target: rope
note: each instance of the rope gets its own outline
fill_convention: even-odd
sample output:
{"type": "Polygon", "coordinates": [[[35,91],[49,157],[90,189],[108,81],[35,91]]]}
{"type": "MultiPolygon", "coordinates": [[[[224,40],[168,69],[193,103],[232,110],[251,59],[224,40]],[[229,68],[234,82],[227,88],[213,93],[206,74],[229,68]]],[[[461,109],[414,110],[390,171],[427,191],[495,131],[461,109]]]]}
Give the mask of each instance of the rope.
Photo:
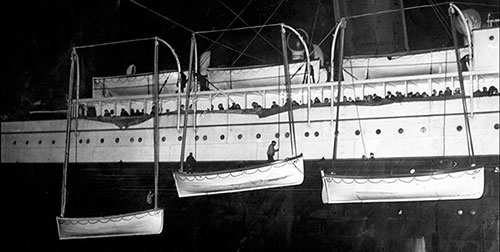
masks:
{"type": "MultiPolygon", "coordinates": [[[[254,0],[250,0],[244,8],[238,14],[232,13],[236,15],[236,16],[226,27],[227,30],[239,17],[246,9],[252,2],[254,0]]],[[[207,50],[211,50],[211,49],[215,44],[215,43],[219,41],[219,40],[223,35],[225,33],[221,33],[217,38],[207,49],[207,50]]]]}
{"type": "MultiPolygon", "coordinates": [[[[358,102],[354,102],[355,106],[358,124],[360,132],[360,135],[363,147],[363,152],[365,156],[367,155],[366,146],[364,138],[364,132],[362,129],[361,121],[359,111],[358,102]]],[[[354,99],[356,99],[356,91],[354,82],[354,78],[351,78],[351,84],[353,88],[354,94],[354,99]]],[[[352,61],[349,60],[350,65],[351,63],[351,69],[352,67],[352,61]]],[[[339,101],[340,103],[340,97],[338,97],[339,101]]],[[[333,100],[332,101],[333,103],[333,100]]]]}
{"type": "MultiPolygon", "coordinates": [[[[131,0],[131,2],[144,9],[158,16],[167,20],[167,21],[171,22],[180,27],[192,33],[196,33],[195,31],[171,19],[155,11],[150,9],[144,5],[140,4],[133,0],[131,0]]],[[[214,42],[232,51],[233,51],[240,53],[242,52],[239,50],[226,45],[215,41],[205,36],[200,35],[200,36],[209,41],[214,42]]],[[[265,60],[249,55],[242,53],[245,55],[261,62],[266,62],[265,60]]]]}
{"type": "MultiPolygon", "coordinates": [[[[233,14],[236,15],[236,18],[243,22],[245,25],[250,26],[245,20],[240,17],[240,16],[243,11],[243,10],[238,14],[237,14],[225,4],[220,0],[218,0],[219,2],[220,3],[226,8],[233,14]]],[[[261,34],[254,30],[259,37],[263,39],[266,42],[274,49],[279,53],[281,54],[281,51],[277,48],[268,40],[263,36],[261,34]]],[[[252,0],[246,5],[245,8],[245,10],[252,1],[252,0]]],[[[222,36],[222,35],[223,34],[219,35],[222,36]]]]}
{"type": "Polygon", "coordinates": [[[321,0],[318,0],[318,4],[315,17],[313,25],[312,33],[311,34],[310,41],[307,42],[310,44],[312,44],[312,41],[313,39],[316,26],[318,17],[321,4],[321,0]]]}
{"type": "MultiPolygon", "coordinates": [[[[241,57],[248,48],[253,42],[257,36],[256,34],[250,41],[243,51],[240,54],[235,61],[234,60],[231,66],[235,66],[234,65],[241,57]]],[[[283,2],[285,0],[281,0],[277,7],[276,8],[273,12],[264,23],[264,25],[266,25],[274,15],[277,11],[283,2]]],[[[263,27],[262,27],[258,29],[257,35],[261,31],[263,27]]]]}

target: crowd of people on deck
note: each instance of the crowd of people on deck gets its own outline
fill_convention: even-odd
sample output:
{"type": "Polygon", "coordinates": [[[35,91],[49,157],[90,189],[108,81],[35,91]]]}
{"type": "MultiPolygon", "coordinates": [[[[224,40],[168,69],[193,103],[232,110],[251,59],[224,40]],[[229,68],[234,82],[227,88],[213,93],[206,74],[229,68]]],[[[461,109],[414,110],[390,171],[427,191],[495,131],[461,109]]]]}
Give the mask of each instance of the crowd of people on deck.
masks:
{"type": "MultiPolygon", "coordinates": [[[[385,101],[394,101],[399,102],[408,99],[418,98],[449,97],[462,95],[460,88],[453,90],[449,87],[444,90],[438,91],[434,89],[430,95],[425,92],[408,92],[406,95],[398,91],[393,93],[389,90],[384,97],[374,94],[365,95],[362,99],[359,96],[354,99],[344,95],[340,104],[359,103],[375,103],[385,101]]],[[[154,115],[155,108],[153,106],[151,111],[148,115],[144,110],[134,109],[128,111],[124,108],[122,108],[119,114],[115,114],[114,110],[105,109],[102,116],[107,117],[120,116],[122,117],[133,116],[154,115]]],[[[488,87],[483,87],[480,91],[479,89],[473,93],[473,97],[491,96],[498,95],[498,90],[495,86],[488,87]]],[[[241,105],[233,101],[226,109],[222,103],[218,104],[217,108],[219,111],[230,110],[242,110],[241,105]]],[[[327,98],[321,99],[317,97],[310,101],[312,105],[331,105],[331,99],[327,98]]],[[[290,105],[286,103],[282,106],[279,105],[273,100],[269,108],[271,109],[282,108],[280,107],[286,108],[290,105]]],[[[251,103],[251,109],[258,111],[265,108],[255,101],[251,103]]],[[[90,108],[87,112],[87,116],[95,116],[95,108],[90,108]]],[[[296,107],[305,104],[299,104],[297,101],[293,100],[292,105],[296,107]]],[[[214,105],[213,105],[205,111],[214,111],[214,105]]],[[[184,111],[184,105],[181,105],[180,110],[184,111]]],[[[192,110],[192,104],[189,109],[192,110]]],[[[161,107],[159,113],[162,113],[161,107]]],[[[164,112],[168,113],[169,109],[164,112]]]]}

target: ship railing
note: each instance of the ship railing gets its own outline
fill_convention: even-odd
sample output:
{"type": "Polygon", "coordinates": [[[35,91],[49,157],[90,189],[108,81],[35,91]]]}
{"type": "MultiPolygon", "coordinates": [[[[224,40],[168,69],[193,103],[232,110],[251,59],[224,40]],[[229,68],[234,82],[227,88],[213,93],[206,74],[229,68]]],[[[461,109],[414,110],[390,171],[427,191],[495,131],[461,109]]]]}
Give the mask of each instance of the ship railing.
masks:
{"type": "MultiPolygon", "coordinates": [[[[341,102],[347,98],[354,100],[358,97],[362,100],[365,96],[376,94],[383,98],[390,91],[393,95],[399,90],[405,97],[410,93],[427,93],[430,97],[434,89],[438,92],[450,88],[453,92],[460,87],[457,73],[428,74],[427,75],[394,77],[362,80],[352,80],[343,84],[341,90],[341,102]]],[[[284,87],[270,86],[258,86],[260,87],[235,89],[215,90],[200,92],[193,96],[190,109],[199,110],[217,110],[220,103],[226,111],[234,103],[239,104],[241,109],[251,109],[254,101],[264,108],[270,108],[274,100],[280,107],[286,103],[286,95],[284,87]]],[[[119,116],[122,108],[130,114],[131,110],[149,114],[152,109],[152,98],[148,95],[136,95],[138,96],[86,98],[78,100],[78,105],[74,105],[73,111],[78,111],[79,116],[104,116],[106,110],[115,112],[110,116],[119,116]]],[[[321,102],[330,101],[338,101],[337,95],[337,82],[324,82],[311,85],[309,90],[306,85],[300,84],[292,85],[292,99],[301,104],[307,104],[308,97],[312,99],[318,98],[321,102]]],[[[474,97],[471,93],[484,87],[494,86],[498,89],[499,70],[489,70],[487,71],[472,71],[463,73],[466,87],[465,94],[470,97],[472,105],[474,97]]],[[[186,98],[184,93],[160,94],[160,109],[162,113],[178,111],[184,109],[181,101],[186,98]]],[[[473,116],[473,106],[470,112],[473,116]]],[[[330,103],[333,111],[333,102],[330,103]]],[[[333,112],[331,120],[333,124],[333,112]]]]}

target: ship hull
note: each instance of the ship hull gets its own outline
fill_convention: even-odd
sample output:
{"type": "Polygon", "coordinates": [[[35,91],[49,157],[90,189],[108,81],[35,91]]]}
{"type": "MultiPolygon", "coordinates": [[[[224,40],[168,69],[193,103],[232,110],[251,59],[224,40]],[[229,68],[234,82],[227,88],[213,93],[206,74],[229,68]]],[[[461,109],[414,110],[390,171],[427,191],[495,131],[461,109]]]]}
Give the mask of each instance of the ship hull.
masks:
{"type": "MultiPolygon", "coordinates": [[[[165,221],[162,234],[152,236],[138,236],[125,239],[117,238],[100,240],[86,239],[76,243],[69,241],[59,241],[54,217],[58,215],[62,164],[2,164],[4,183],[12,192],[6,200],[14,207],[7,209],[9,215],[24,215],[23,219],[13,218],[9,219],[18,248],[23,251],[44,248],[51,250],[89,251],[96,248],[153,251],[160,246],[173,250],[193,250],[197,248],[209,250],[230,251],[246,248],[246,251],[278,250],[297,251],[354,251],[368,244],[379,249],[384,248],[388,251],[410,251],[423,242],[428,250],[448,252],[457,251],[497,251],[499,247],[498,213],[499,209],[499,173],[494,171],[500,166],[497,155],[477,157],[477,163],[485,166],[485,181],[484,194],[480,199],[439,201],[350,204],[324,204],[321,199],[321,184],[320,169],[330,172],[331,160],[304,160],[304,182],[299,186],[199,197],[179,198],[171,172],[178,169],[178,163],[160,163],[160,175],[159,206],[165,210],[165,221]],[[23,187],[22,195],[17,194],[13,188],[23,187]],[[39,206],[33,211],[33,205],[39,206]]],[[[69,170],[67,216],[103,216],[144,210],[152,207],[146,203],[146,196],[153,187],[153,163],[124,163],[99,163],[71,164],[69,170]]],[[[468,162],[468,157],[452,157],[447,158],[409,158],[365,160],[337,160],[335,172],[345,174],[376,174],[403,173],[402,167],[416,166],[416,175],[430,170],[447,169],[455,163],[462,165],[468,162]]],[[[252,161],[232,162],[197,162],[197,172],[208,172],[222,168],[262,164],[252,161]]]]}

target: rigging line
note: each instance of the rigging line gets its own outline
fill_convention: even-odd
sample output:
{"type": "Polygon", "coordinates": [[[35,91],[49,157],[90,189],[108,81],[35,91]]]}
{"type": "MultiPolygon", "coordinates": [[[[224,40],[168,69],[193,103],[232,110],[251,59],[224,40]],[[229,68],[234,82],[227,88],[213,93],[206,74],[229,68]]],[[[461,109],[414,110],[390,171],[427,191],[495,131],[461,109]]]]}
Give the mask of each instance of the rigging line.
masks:
{"type": "MultiPolygon", "coordinates": [[[[238,19],[244,23],[245,25],[250,26],[244,19],[240,16],[244,10],[243,10],[238,14],[236,13],[220,0],[218,0],[219,2],[233,14],[236,15],[236,19],[238,19]]],[[[260,38],[261,38],[266,42],[273,48],[278,52],[281,54],[280,50],[275,46],[261,34],[256,31],[253,29],[251,30],[255,31],[257,35],[258,34],[260,38]]],[[[244,7],[246,8],[252,1],[252,0],[244,7]]],[[[222,34],[221,35],[222,37],[222,34]]]]}
{"type": "MultiPolygon", "coordinates": [[[[226,30],[227,29],[232,26],[232,25],[246,9],[253,1],[254,0],[250,0],[244,8],[237,14],[234,15],[236,15],[234,19],[226,26],[226,30]]],[[[207,49],[208,50],[212,49],[212,48],[215,44],[215,43],[219,41],[222,36],[223,36],[224,32],[222,32],[217,38],[207,49]]]]}
{"type": "Polygon", "coordinates": [[[337,22],[324,37],[318,44],[318,46],[321,46],[324,42],[330,35],[331,34],[333,33],[337,26],[338,24],[339,26],[339,22],[337,22]]]}
{"type": "Polygon", "coordinates": [[[371,16],[377,15],[390,13],[395,12],[400,12],[401,10],[405,11],[409,10],[418,9],[426,7],[432,7],[438,5],[446,5],[450,3],[448,2],[444,2],[444,3],[424,5],[414,6],[410,7],[406,7],[402,9],[398,8],[399,9],[387,10],[370,13],[361,14],[352,16],[345,17],[345,19],[352,19],[371,16]]]}
{"type": "MultiPolygon", "coordinates": [[[[364,131],[363,131],[361,122],[360,115],[359,111],[358,102],[354,102],[355,106],[357,118],[360,134],[361,139],[363,147],[363,152],[365,156],[367,155],[366,146],[364,136],[364,131]]],[[[355,99],[356,101],[356,91],[354,82],[354,78],[351,77],[351,84],[353,88],[355,99]]],[[[352,67],[352,63],[349,59],[349,63],[351,64],[351,69],[352,67]]],[[[340,102],[340,96],[338,99],[339,99],[340,102]]]]}
{"type": "Polygon", "coordinates": [[[132,39],[119,41],[113,42],[102,43],[89,45],[80,46],[76,46],[73,48],[77,49],[81,49],[98,47],[112,45],[127,43],[134,42],[152,40],[154,40],[154,37],[150,37],[152,38],[148,38],[132,39]]]}
{"type": "MultiPolygon", "coordinates": [[[[445,157],[446,145],[446,140],[445,142],[446,136],[446,114],[447,116],[446,109],[446,97],[445,95],[443,102],[443,133],[442,131],[443,136],[442,140],[443,150],[443,158],[445,157]]],[[[446,89],[447,79],[447,66],[448,62],[447,58],[448,54],[446,52],[445,57],[445,69],[444,82],[444,86],[446,89]]],[[[451,78],[453,78],[452,76],[451,78]]]]}
{"type": "MultiPolygon", "coordinates": [[[[256,34],[250,41],[245,48],[241,54],[240,52],[240,54],[234,62],[233,60],[232,66],[240,59],[243,54],[249,47],[253,42],[257,36],[256,34]]],[[[264,25],[266,25],[274,15],[280,7],[282,4],[284,0],[281,0],[277,7],[276,8],[273,12],[264,23],[264,25]]],[[[260,27],[257,33],[260,33],[263,27],[260,27]]]]}
{"type": "MultiPolygon", "coordinates": [[[[133,0],[130,0],[131,2],[144,9],[158,16],[167,20],[167,21],[171,22],[180,27],[190,32],[191,33],[196,33],[195,31],[171,19],[155,11],[150,9],[144,5],[140,4],[133,0]]],[[[242,52],[239,50],[218,42],[215,42],[218,44],[232,51],[239,52],[237,53],[242,53],[242,52]]],[[[246,56],[252,58],[261,62],[266,62],[265,60],[249,55],[243,53],[246,56]]],[[[215,41],[203,35],[199,35],[209,41],[213,42],[215,41]]]]}
{"type": "Polygon", "coordinates": [[[461,2],[454,1],[450,2],[447,3],[451,3],[465,5],[475,6],[490,7],[494,7],[499,8],[499,6],[497,5],[488,4],[480,3],[465,2],[461,2]]]}
{"type": "MultiPolygon", "coordinates": [[[[432,9],[434,12],[439,21],[444,28],[450,38],[451,38],[451,32],[449,29],[448,25],[444,16],[441,9],[436,6],[432,6],[432,9]]],[[[437,4],[435,0],[428,0],[429,3],[433,4],[437,4]]]]}
{"type": "Polygon", "coordinates": [[[312,44],[313,39],[316,26],[318,17],[321,4],[321,0],[318,0],[318,4],[315,17],[313,25],[313,27],[310,39],[308,42],[310,44],[312,44]]]}

